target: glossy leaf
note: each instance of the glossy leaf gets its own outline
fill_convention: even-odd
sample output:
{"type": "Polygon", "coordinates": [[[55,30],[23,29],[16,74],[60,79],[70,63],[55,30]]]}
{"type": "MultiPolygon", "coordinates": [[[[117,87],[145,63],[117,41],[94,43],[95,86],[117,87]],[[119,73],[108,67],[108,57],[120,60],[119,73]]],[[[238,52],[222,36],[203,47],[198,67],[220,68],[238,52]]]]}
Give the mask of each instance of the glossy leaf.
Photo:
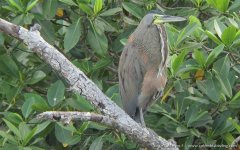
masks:
{"type": "Polygon", "coordinates": [[[221,38],[223,42],[226,46],[230,46],[233,42],[234,41],[236,36],[237,30],[234,26],[230,26],[224,30],[221,36],[221,38]]]}
{"type": "Polygon", "coordinates": [[[197,85],[200,90],[210,98],[213,102],[218,103],[220,100],[220,94],[222,93],[218,92],[222,89],[221,88],[219,84],[218,80],[217,80],[214,78],[210,79],[208,79],[204,81],[197,81],[197,85]]]}
{"type": "Polygon", "coordinates": [[[225,96],[232,97],[232,89],[228,78],[230,67],[230,62],[228,56],[227,56],[223,58],[218,60],[219,61],[215,62],[213,68],[216,72],[217,76],[216,76],[219,81],[220,81],[224,95],[225,94],[227,95],[225,96]]]}
{"type": "Polygon", "coordinates": [[[83,3],[79,3],[79,8],[84,12],[89,15],[92,15],[93,13],[93,12],[92,8],[87,5],[88,4],[83,3]]]}
{"type": "Polygon", "coordinates": [[[40,81],[46,77],[46,75],[43,71],[39,70],[35,72],[34,72],[32,77],[31,77],[29,81],[27,81],[27,84],[34,84],[40,81]]]}
{"type": "Polygon", "coordinates": [[[171,69],[173,74],[175,74],[179,68],[182,64],[185,56],[187,53],[186,51],[182,51],[177,57],[177,55],[173,55],[171,58],[171,69]]]}
{"type": "Polygon", "coordinates": [[[211,103],[206,99],[198,97],[189,96],[187,97],[186,98],[186,99],[194,101],[200,103],[207,104],[211,103]]]}
{"type": "Polygon", "coordinates": [[[15,78],[19,78],[19,71],[18,67],[14,61],[10,56],[5,54],[6,55],[1,55],[0,58],[0,72],[5,73],[5,74],[15,78]]]}
{"type": "Polygon", "coordinates": [[[103,0],[95,0],[94,7],[94,12],[95,16],[100,10],[101,12],[102,7],[103,3],[102,5],[103,1],[102,3],[103,0]]]}
{"type": "Polygon", "coordinates": [[[221,36],[222,38],[222,33],[225,29],[226,28],[224,24],[220,21],[215,19],[214,22],[214,26],[215,30],[220,38],[221,36]]]}
{"type": "Polygon", "coordinates": [[[29,11],[37,4],[39,0],[31,0],[30,3],[29,1],[25,12],[28,12],[29,11]]]}
{"type": "Polygon", "coordinates": [[[193,54],[194,59],[197,61],[200,66],[204,67],[206,60],[206,58],[203,52],[199,50],[195,50],[193,54]]]}
{"type": "Polygon", "coordinates": [[[10,131],[12,131],[19,139],[21,137],[20,133],[17,127],[15,126],[10,122],[5,119],[3,119],[3,120],[8,127],[10,131]]]}
{"type": "Polygon", "coordinates": [[[109,9],[101,13],[100,16],[112,16],[116,14],[117,13],[122,11],[122,8],[118,7],[110,9],[109,9]]]}
{"type": "Polygon", "coordinates": [[[61,125],[62,124],[57,123],[55,126],[55,135],[58,141],[65,145],[73,145],[77,143],[81,140],[81,136],[77,135],[72,135],[72,131],[67,130],[66,128],[61,125]]]}
{"type": "Polygon", "coordinates": [[[89,150],[102,150],[103,144],[102,137],[103,136],[99,137],[93,141],[93,142],[90,146],[89,150]]]}
{"type": "Polygon", "coordinates": [[[206,30],[205,32],[207,36],[215,42],[215,43],[220,44],[222,43],[214,34],[209,31],[206,30]]]}
{"type": "Polygon", "coordinates": [[[216,9],[222,12],[225,12],[228,8],[228,7],[230,0],[208,0],[206,1],[216,9]]]}
{"type": "Polygon", "coordinates": [[[51,19],[55,16],[57,8],[57,4],[58,4],[57,0],[46,0],[48,1],[44,1],[43,4],[43,14],[47,17],[45,18],[51,19]]]}
{"type": "Polygon", "coordinates": [[[64,47],[67,52],[75,46],[78,42],[80,38],[81,34],[81,18],[78,19],[78,20],[69,26],[66,33],[64,37],[64,47]]]}
{"type": "Polygon", "coordinates": [[[6,139],[10,141],[12,142],[10,143],[14,143],[16,146],[18,143],[18,142],[15,138],[15,137],[10,134],[7,133],[3,131],[0,131],[0,135],[3,139],[4,137],[6,141],[6,139]]]}
{"type": "Polygon", "coordinates": [[[90,46],[97,54],[102,56],[106,55],[108,48],[108,42],[106,37],[104,33],[98,33],[94,27],[93,30],[90,30],[88,31],[87,40],[90,46]]]}
{"type": "Polygon", "coordinates": [[[141,9],[143,8],[141,8],[135,4],[130,2],[123,2],[122,4],[123,8],[131,14],[138,18],[139,19],[141,19],[143,16],[143,12],[145,12],[141,9]]]}
{"type": "Polygon", "coordinates": [[[58,0],[66,4],[74,6],[78,6],[77,5],[73,0],[58,0]]]}
{"type": "Polygon", "coordinates": [[[207,58],[205,66],[206,65],[208,67],[210,65],[215,61],[217,57],[224,49],[224,45],[222,44],[218,46],[212,50],[210,54],[209,54],[207,58]]]}
{"type": "Polygon", "coordinates": [[[193,24],[190,24],[183,29],[180,33],[178,37],[176,42],[178,46],[185,38],[186,38],[192,34],[196,29],[197,27],[198,29],[198,25],[195,23],[191,23],[193,24]]]}
{"type": "Polygon", "coordinates": [[[229,103],[230,107],[233,108],[240,108],[240,91],[237,93],[236,93],[234,97],[233,97],[229,103]]]}
{"type": "Polygon", "coordinates": [[[55,106],[61,102],[64,98],[65,85],[64,85],[62,81],[59,80],[57,81],[53,84],[52,84],[48,90],[47,95],[48,102],[52,107],[55,106]]]}

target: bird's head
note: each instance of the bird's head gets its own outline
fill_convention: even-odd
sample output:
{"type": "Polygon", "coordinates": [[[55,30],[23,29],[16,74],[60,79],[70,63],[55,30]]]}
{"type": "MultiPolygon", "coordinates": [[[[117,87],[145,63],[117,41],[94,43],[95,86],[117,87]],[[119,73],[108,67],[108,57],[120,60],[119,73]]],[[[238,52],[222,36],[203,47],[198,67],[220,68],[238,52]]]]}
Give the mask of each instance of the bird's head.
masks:
{"type": "Polygon", "coordinates": [[[185,21],[186,19],[182,17],[173,16],[167,15],[162,14],[162,13],[151,12],[147,14],[143,19],[144,24],[148,26],[155,25],[159,25],[165,23],[172,22],[176,22],[185,21]]]}

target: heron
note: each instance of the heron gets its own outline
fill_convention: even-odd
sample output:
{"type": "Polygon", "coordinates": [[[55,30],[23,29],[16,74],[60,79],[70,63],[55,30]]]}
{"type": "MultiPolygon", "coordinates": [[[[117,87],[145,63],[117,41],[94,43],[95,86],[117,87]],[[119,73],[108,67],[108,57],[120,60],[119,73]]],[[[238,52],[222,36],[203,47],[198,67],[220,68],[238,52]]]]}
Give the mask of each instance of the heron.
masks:
{"type": "Polygon", "coordinates": [[[126,113],[130,116],[137,122],[144,126],[145,124],[143,116],[149,106],[163,94],[163,91],[167,81],[167,69],[168,47],[166,29],[165,31],[164,23],[170,22],[174,22],[183,21],[187,19],[181,17],[165,15],[160,13],[151,12],[144,16],[135,30],[129,37],[120,57],[118,72],[120,93],[124,109],[126,113]]]}

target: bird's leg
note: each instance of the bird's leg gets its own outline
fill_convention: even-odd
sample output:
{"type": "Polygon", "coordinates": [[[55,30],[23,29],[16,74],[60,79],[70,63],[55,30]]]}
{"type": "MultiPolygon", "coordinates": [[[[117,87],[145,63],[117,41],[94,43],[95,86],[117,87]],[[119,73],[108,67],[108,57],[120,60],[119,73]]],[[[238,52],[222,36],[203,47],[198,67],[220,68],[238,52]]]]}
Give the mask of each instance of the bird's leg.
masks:
{"type": "Polygon", "coordinates": [[[140,117],[140,122],[143,127],[146,127],[143,115],[143,111],[142,108],[139,108],[139,111],[140,115],[139,113],[140,117]]]}

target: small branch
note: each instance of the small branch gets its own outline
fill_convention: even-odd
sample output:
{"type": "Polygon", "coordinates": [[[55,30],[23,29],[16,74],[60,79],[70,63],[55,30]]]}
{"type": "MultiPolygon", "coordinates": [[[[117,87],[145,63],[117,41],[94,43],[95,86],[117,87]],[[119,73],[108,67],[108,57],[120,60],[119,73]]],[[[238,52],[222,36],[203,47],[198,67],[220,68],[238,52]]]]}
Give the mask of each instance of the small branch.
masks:
{"type": "Polygon", "coordinates": [[[112,127],[117,129],[121,132],[125,134],[143,147],[150,149],[179,149],[176,145],[159,136],[152,131],[144,127],[137,123],[128,115],[116,104],[109,98],[80,70],[75,66],[62,54],[54,47],[46,42],[40,35],[39,31],[35,30],[30,31],[20,26],[15,25],[0,18],[0,31],[10,35],[21,40],[28,46],[28,48],[34,52],[47,64],[59,75],[64,79],[69,86],[69,89],[74,92],[79,93],[92,103],[103,115],[114,120],[112,127]]]}
{"type": "Polygon", "coordinates": [[[92,121],[100,123],[105,125],[112,126],[113,126],[113,124],[114,120],[110,118],[109,117],[94,113],[86,112],[79,112],[75,111],[71,112],[57,111],[48,111],[40,114],[38,114],[36,118],[40,120],[45,120],[60,121],[65,122],[63,123],[68,124],[72,121],[80,120],[83,121],[92,121]]]}

